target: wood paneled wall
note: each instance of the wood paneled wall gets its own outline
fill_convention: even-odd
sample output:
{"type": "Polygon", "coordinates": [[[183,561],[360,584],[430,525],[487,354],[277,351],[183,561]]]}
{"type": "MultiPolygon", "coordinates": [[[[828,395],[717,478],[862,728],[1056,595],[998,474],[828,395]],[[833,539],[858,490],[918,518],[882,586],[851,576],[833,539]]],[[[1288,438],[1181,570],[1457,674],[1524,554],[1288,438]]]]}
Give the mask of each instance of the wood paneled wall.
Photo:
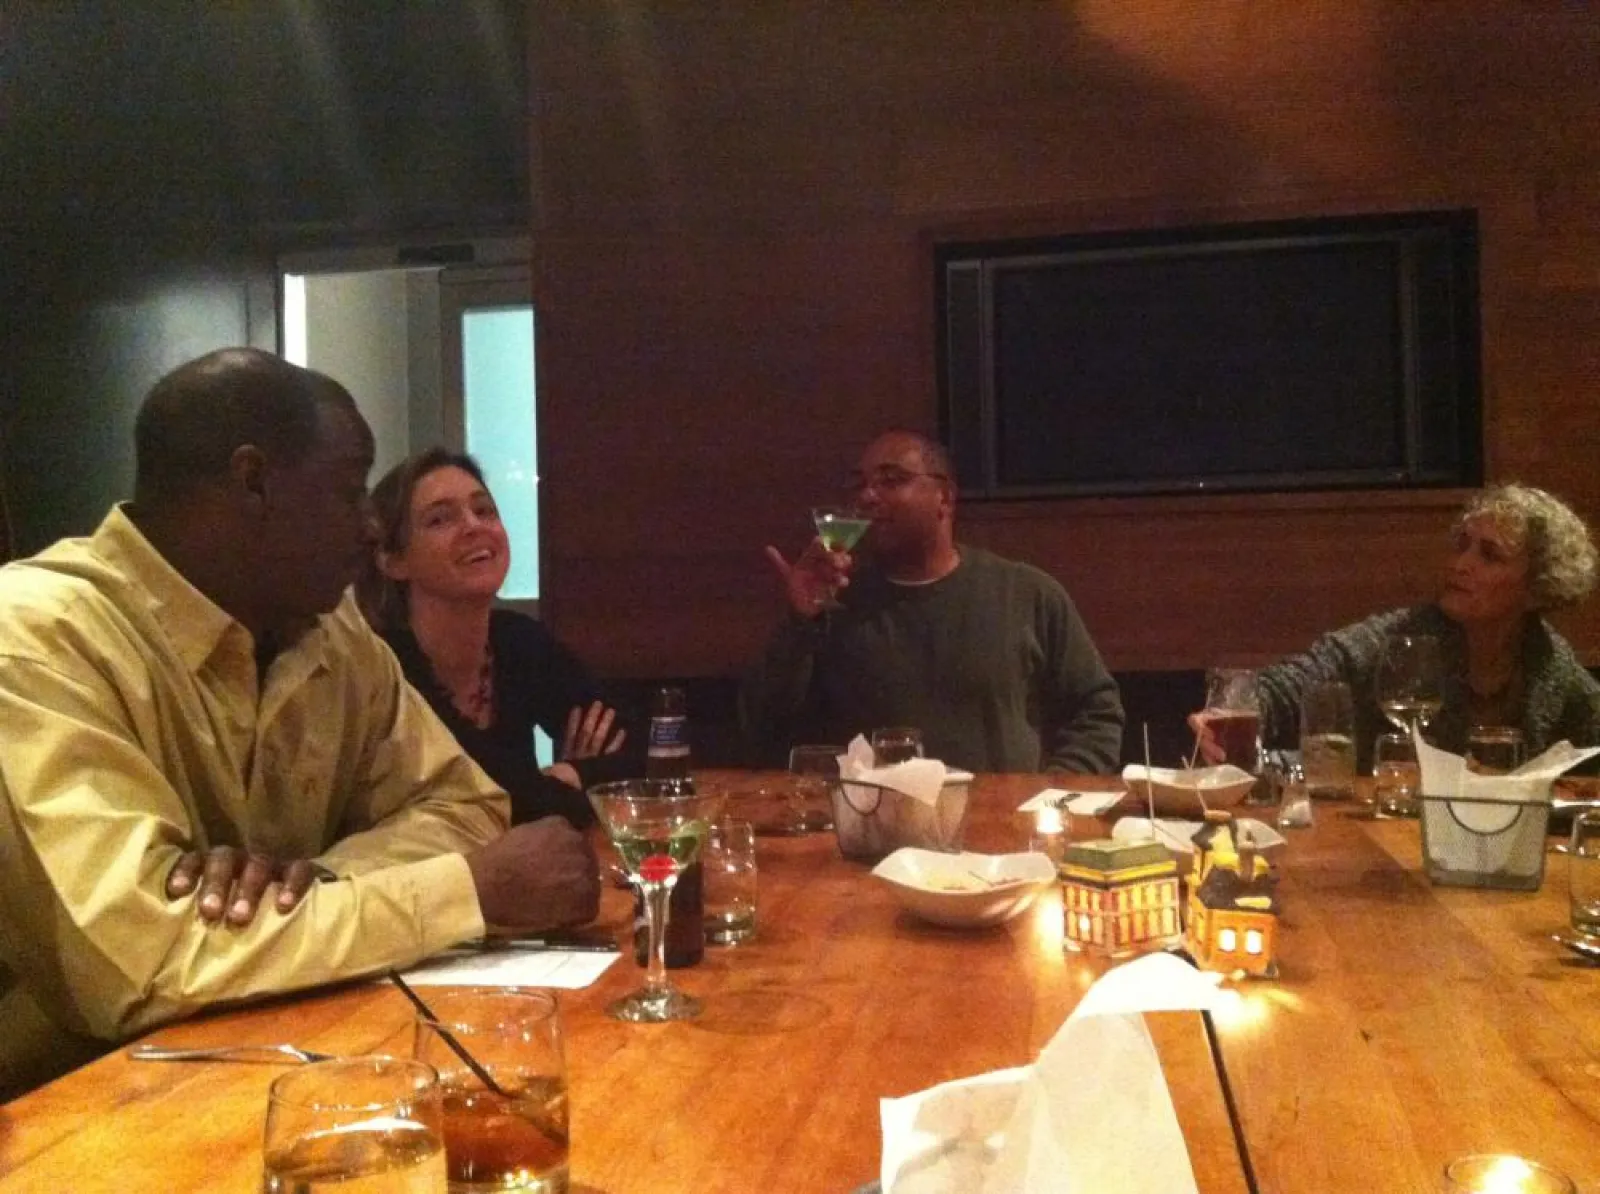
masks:
{"type": "MultiPolygon", "coordinates": [[[[606,673],[731,674],[755,656],[780,606],[761,546],[798,550],[808,536],[806,513],[878,428],[935,425],[932,246],[943,236],[1163,226],[1209,221],[1465,206],[1480,212],[1487,470],[1558,490],[1590,518],[1600,517],[1600,471],[1594,467],[1600,348],[1600,22],[1591,6],[1554,0],[1404,4],[1388,0],[1276,0],[923,3],[752,0],[717,5],[549,0],[532,7],[532,131],[547,554],[544,609],[561,634],[606,673]]],[[[1427,596],[1456,494],[1369,494],[972,503],[962,511],[962,536],[1047,567],[1069,586],[1113,668],[1168,668],[1272,658],[1370,610],[1427,596]]],[[[1561,622],[1590,661],[1600,660],[1600,603],[1561,622]]]]}

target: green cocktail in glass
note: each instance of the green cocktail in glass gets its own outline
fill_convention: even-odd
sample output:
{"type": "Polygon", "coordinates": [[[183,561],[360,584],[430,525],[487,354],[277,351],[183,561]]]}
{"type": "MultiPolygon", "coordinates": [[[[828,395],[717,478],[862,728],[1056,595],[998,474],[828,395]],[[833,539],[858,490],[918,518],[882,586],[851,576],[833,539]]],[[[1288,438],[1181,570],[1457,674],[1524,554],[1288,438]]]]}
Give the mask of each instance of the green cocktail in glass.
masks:
{"type": "Polygon", "coordinates": [[[812,510],[813,523],[819,539],[829,551],[849,551],[858,543],[870,526],[871,519],[850,508],[830,507],[817,507],[812,510]]]}
{"type": "MultiPolygon", "coordinates": [[[[813,523],[819,540],[828,551],[850,551],[859,542],[871,525],[871,520],[853,507],[829,507],[812,508],[813,523]]],[[[836,592],[830,591],[820,608],[827,609],[840,609],[836,592]]]]}
{"type": "Polygon", "coordinates": [[[665,964],[664,939],[670,894],[683,870],[698,860],[712,823],[721,815],[723,793],[684,794],[681,781],[634,779],[590,787],[588,797],[642,898],[647,920],[649,948],[645,987],[612,1003],[606,1010],[615,1018],[633,1022],[661,1022],[695,1018],[702,1008],[699,1001],[670,987],[665,964]]]}

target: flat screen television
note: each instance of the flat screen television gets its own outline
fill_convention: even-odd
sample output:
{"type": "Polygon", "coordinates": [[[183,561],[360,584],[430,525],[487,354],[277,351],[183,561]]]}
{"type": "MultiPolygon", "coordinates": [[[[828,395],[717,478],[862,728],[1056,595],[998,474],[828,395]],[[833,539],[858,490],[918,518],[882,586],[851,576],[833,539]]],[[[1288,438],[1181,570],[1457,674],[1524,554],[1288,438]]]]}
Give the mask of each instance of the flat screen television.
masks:
{"type": "Polygon", "coordinates": [[[936,251],[941,426],[967,497],[1009,497],[1476,485],[1482,481],[1476,216],[1471,210],[1426,212],[942,245],[936,251]]]}

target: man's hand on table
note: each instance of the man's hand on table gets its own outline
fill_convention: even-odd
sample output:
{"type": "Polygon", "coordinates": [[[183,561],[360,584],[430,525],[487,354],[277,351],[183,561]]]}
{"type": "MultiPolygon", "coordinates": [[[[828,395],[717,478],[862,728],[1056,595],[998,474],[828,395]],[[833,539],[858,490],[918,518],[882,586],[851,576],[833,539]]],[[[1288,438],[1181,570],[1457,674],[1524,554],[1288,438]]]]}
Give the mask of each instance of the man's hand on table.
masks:
{"type": "MultiPolygon", "coordinates": [[[[599,913],[600,885],[596,853],[587,838],[560,817],[549,817],[511,828],[505,835],[465,856],[486,924],[532,931],[588,922],[599,913]]],[[[204,921],[244,927],[252,922],[269,887],[278,886],[272,905],[280,914],[292,911],[318,875],[311,860],[280,861],[233,847],[219,846],[204,852],[184,852],[169,874],[165,885],[168,897],[175,900],[197,891],[197,910],[204,921]]]]}
{"type": "Polygon", "coordinates": [[[207,922],[245,926],[252,922],[262,899],[272,885],[279,887],[272,905],[282,914],[293,910],[317,876],[310,860],[280,861],[231,846],[217,846],[205,852],[189,851],[182,854],[167,876],[166,894],[176,900],[197,891],[196,907],[201,918],[207,922]]]}
{"type": "Polygon", "coordinates": [[[476,887],[481,913],[486,924],[534,931],[591,921],[599,912],[600,886],[596,853],[587,838],[561,817],[549,817],[513,827],[502,836],[465,856],[476,887]]]}

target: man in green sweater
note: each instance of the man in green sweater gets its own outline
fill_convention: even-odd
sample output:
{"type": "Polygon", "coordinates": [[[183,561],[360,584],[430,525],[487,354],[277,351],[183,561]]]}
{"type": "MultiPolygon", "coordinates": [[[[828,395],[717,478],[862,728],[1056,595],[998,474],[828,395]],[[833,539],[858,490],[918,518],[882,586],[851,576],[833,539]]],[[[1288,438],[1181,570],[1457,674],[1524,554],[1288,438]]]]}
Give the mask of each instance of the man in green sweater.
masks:
{"type": "Polygon", "coordinates": [[[740,712],[746,735],[762,763],[780,763],[793,742],[842,741],[878,726],[907,725],[921,728],[927,755],[978,772],[1061,770],[1089,774],[1110,773],[1119,761],[1124,716],[1119,692],[1064,588],[1041,570],[954,541],[956,487],[947,455],[939,444],[915,432],[889,431],[864,451],[854,483],[859,507],[871,520],[862,561],[813,541],[792,564],[773,546],[766,551],[783,584],[790,611],[741,691],[740,712]]]}

